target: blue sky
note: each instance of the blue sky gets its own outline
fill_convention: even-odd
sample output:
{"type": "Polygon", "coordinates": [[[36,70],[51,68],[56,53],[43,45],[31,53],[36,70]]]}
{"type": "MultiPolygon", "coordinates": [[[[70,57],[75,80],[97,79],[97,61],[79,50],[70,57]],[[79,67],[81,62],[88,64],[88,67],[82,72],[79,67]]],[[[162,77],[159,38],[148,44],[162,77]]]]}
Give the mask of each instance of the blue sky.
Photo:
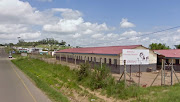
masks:
{"type": "Polygon", "coordinates": [[[11,42],[17,42],[17,40],[12,39],[12,36],[20,36],[24,39],[28,41],[36,40],[48,37],[52,37],[58,40],[65,40],[73,46],[103,46],[124,45],[141,44],[147,47],[151,43],[165,43],[172,47],[176,44],[180,44],[180,29],[175,29],[159,33],[153,35],[138,37],[137,36],[164,29],[180,25],[179,21],[180,15],[179,10],[180,12],[180,1],[176,0],[171,1],[167,0],[102,0],[2,0],[0,3],[4,5],[4,8],[0,6],[0,11],[2,10],[2,14],[0,13],[0,21],[4,22],[0,26],[0,33],[3,37],[0,38],[0,39],[4,39],[0,43],[11,42]],[[1,28],[5,28],[7,27],[12,27],[12,29],[20,29],[18,32],[18,30],[14,33],[8,31],[2,30],[1,32],[1,28]],[[12,15],[11,8],[13,8],[17,14],[12,15]],[[11,9],[7,12],[3,13],[3,10],[11,9]],[[123,40],[123,38],[131,38],[127,40],[123,40]],[[9,36],[5,36],[6,33],[9,36]],[[173,38],[169,38],[170,35],[173,38]],[[7,19],[8,23],[5,22],[7,19]],[[21,5],[17,4],[21,3],[21,5]]]}
{"type": "Polygon", "coordinates": [[[148,0],[150,1],[144,0],[54,0],[51,2],[39,2],[36,0],[25,0],[23,1],[28,1],[32,6],[38,8],[36,9],[42,10],[54,8],[70,8],[72,9],[81,11],[83,14],[84,19],[88,21],[101,23],[105,22],[109,25],[116,26],[118,26],[120,21],[121,21],[121,18],[128,18],[128,19],[136,24],[139,30],[143,29],[145,29],[141,27],[145,27],[148,30],[155,26],[174,26],[179,25],[179,21],[180,15],[179,10],[180,12],[180,6],[179,8],[180,1],[178,0],[174,0],[170,2],[169,0],[148,0]]]}

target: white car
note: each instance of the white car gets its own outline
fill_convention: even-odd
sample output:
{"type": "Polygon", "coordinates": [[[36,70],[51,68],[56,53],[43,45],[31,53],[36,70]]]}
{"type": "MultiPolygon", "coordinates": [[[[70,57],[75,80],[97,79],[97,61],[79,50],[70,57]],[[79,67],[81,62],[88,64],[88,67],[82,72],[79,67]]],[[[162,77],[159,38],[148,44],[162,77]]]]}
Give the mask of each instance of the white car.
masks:
{"type": "Polygon", "coordinates": [[[10,56],[9,54],[9,58],[12,58],[11,54],[10,56]]]}

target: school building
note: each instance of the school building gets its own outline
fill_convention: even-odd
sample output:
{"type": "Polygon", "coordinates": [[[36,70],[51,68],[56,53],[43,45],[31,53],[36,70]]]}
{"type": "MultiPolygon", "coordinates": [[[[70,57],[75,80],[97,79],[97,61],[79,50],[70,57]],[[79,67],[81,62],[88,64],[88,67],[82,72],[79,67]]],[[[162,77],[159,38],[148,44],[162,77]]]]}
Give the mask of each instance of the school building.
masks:
{"type": "MultiPolygon", "coordinates": [[[[92,64],[92,66],[96,64],[97,64],[101,65],[102,63],[108,65],[111,71],[111,72],[116,73],[122,73],[124,70],[124,62],[122,59],[122,50],[125,49],[149,49],[141,45],[130,45],[128,46],[116,46],[98,47],[92,47],[78,48],[74,48],[61,50],[56,52],[56,59],[61,61],[65,61],[71,63],[78,64],[88,62],[92,64]]],[[[157,60],[157,55],[154,51],[150,50],[149,51],[149,64],[147,65],[128,65],[127,68],[127,72],[131,71],[132,72],[138,72],[139,68],[140,69],[142,73],[143,72],[147,71],[150,67],[152,70],[156,70],[157,60]]]]}

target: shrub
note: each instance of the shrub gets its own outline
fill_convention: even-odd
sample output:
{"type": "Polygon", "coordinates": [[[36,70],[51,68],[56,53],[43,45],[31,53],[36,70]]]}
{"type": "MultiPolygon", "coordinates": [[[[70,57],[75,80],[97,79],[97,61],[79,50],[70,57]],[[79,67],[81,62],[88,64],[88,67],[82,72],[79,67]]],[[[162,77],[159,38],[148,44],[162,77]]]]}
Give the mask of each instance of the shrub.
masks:
{"type": "Polygon", "coordinates": [[[110,74],[109,68],[107,68],[104,64],[101,69],[100,66],[95,66],[94,71],[95,72],[92,72],[91,76],[90,87],[92,90],[102,88],[107,86],[109,82],[108,82],[107,78],[108,79],[110,76],[109,72],[110,74]]]}
{"type": "Polygon", "coordinates": [[[78,77],[78,81],[80,81],[88,76],[89,76],[90,72],[90,67],[89,63],[85,63],[80,65],[80,69],[77,73],[78,77]]]}

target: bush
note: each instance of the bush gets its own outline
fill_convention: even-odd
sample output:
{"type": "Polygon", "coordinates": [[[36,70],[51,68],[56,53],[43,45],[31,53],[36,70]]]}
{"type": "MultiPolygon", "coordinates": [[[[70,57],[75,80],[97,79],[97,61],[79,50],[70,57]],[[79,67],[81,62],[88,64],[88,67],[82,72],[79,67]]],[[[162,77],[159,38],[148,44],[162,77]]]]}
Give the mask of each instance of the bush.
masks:
{"type": "Polygon", "coordinates": [[[90,72],[90,67],[89,63],[85,63],[80,65],[80,69],[77,73],[78,77],[78,81],[80,81],[89,76],[90,72]]]}
{"type": "Polygon", "coordinates": [[[92,90],[102,88],[107,86],[109,82],[109,81],[107,80],[110,76],[109,72],[110,74],[109,68],[107,68],[104,64],[101,69],[100,66],[96,66],[94,69],[94,73],[93,71],[91,75],[90,87],[92,90]]]}

